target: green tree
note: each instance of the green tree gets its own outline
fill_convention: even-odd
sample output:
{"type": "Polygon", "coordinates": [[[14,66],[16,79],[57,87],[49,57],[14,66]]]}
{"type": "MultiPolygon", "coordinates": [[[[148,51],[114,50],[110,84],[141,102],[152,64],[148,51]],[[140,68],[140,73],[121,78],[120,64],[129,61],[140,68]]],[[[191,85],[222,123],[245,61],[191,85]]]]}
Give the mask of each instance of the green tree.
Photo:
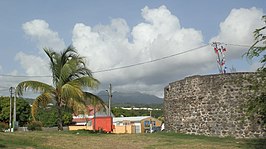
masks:
{"type": "Polygon", "coordinates": [[[41,122],[44,127],[50,127],[57,126],[57,109],[55,108],[46,108],[40,107],[37,111],[35,116],[35,120],[41,122]]]}
{"type": "MultiPolygon", "coordinates": [[[[262,27],[255,30],[254,33],[254,37],[255,41],[253,45],[251,46],[246,55],[251,59],[255,57],[259,57],[261,56],[260,62],[263,64],[261,68],[259,68],[259,70],[264,69],[265,69],[266,59],[265,51],[266,49],[266,35],[265,33],[266,25],[262,27]]],[[[263,19],[265,24],[266,24],[266,15],[261,18],[263,19]]]]}
{"type": "Polygon", "coordinates": [[[30,118],[31,108],[28,102],[21,98],[18,98],[16,101],[16,118],[19,123],[19,126],[25,126],[27,124],[30,119],[28,118],[30,118]]]}
{"type": "Polygon", "coordinates": [[[32,105],[32,116],[35,121],[35,115],[39,107],[46,107],[47,104],[53,101],[55,104],[57,111],[57,120],[58,130],[63,130],[63,124],[62,117],[63,119],[62,109],[66,106],[72,109],[77,112],[86,111],[86,101],[88,102],[91,98],[95,98],[101,100],[100,98],[90,93],[82,91],[83,89],[94,88],[98,87],[99,81],[93,77],[91,72],[86,66],[84,57],[79,56],[73,46],[70,46],[63,51],[58,53],[50,49],[44,49],[45,53],[46,53],[50,60],[50,69],[52,73],[53,86],[42,82],[36,81],[26,81],[19,83],[17,87],[17,91],[18,95],[22,95],[23,91],[28,89],[39,92],[40,94],[34,101],[32,105]]]}
{"type": "Polygon", "coordinates": [[[71,124],[72,122],[73,117],[71,113],[67,112],[64,112],[62,119],[63,121],[63,125],[65,125],[66,126],[71,124]]]}
{"type": "MultiPolygon", "coordinates": [[[[39,108],[37,111],[35,118],[36,121],[40,121],[44,127],[50,127],[57,126],[57,109],[53,106],[48,106],[50,107],[43,108],[39,108]]],[[[72,121],[72,111],[67,109],[63,109],[62,112],[62,121],[64,126],[69,125],[72,121]]]]}
{"type": "Polygon", "coordinates": [[[266,25],[266,16],[263,16],[262,18],[265,24],[263,27],[259,28],[254,31],[254,35],[255,41],[246,54],[248,58],[252,59],[252,58],[256,57],[260,58],[260,62],[262,63],[262,66],[257,70],[258,74],[257,78],[252,80],[253,82],[250,89],[254,91],[254,95],[253,97],[254,99],[248,101],[247,106],[247,111],[250,117],[258,117],[260,122],[266,125],[266,75],[266,66],[265,68],[266,60],[266,53],[265,55],[266,49],[266,37],[265,33],[266,25]]]}
{"type": "MultiPolygon", "coordinates": [[[[18,121],[20,126],[24,126],[29,120],[30,116],[30,107],[29,103],[24,100],[25,99],[19,98],[16,101],[16,115],[17,121],[18,121]]],[[[5,123],[9,123],[10,105],[10,97],[0,97],[0,121],[5,123]]],[[[13,104],[13,101],[12,102],[13,104]]]]}

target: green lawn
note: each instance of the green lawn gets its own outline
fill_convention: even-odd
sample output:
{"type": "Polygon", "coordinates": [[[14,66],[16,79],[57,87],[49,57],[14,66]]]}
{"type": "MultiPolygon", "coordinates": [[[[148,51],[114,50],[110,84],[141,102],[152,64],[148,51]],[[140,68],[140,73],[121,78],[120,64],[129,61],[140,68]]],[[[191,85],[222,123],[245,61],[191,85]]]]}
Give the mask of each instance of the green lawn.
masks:
{"type": "Polygon", "coordinates": [[[94,148],[98,149],[111,148],[115,149],[124,148],[173,148],[206,149],[210,148],[215,149],[236,149],[240,148],[255,149],[261,149],[266,148],[266,140],[242,139],[224,138],[210,137],[169,133],[140,134],[90,134],[87,132],[81,132],[83,131],[75,132],[68,131],[62,132],[50,132],[41,131],[37,132],[26,132],[4,133],[0,133],[0,148],[13,149],[59,149],[63,148],[68,149],[83,149],[94,148]]]}

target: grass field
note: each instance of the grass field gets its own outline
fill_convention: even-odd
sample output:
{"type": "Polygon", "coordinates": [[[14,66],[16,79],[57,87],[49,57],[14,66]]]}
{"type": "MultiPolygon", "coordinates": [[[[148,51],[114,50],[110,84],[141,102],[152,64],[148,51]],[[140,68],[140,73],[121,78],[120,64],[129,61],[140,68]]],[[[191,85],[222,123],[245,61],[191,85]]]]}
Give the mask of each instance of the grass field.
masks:
{"type": "Polygon", "coordinates": [[[0,148],[13,149],[62,149],[60,148],[69,149],[88,149],[92,148],[99,149],[109,148],[118,149],[129,148],[127,149],[144,148],[174,148],[174,149],[178,148],[183,149],[183,148],[194,149],[209,149],[207,148],[216,149],[236,149],[241,148],[252,149],[261,149],[266,148],[266,140],[243,139],[223,138],[200,136],[179,134],[173,133],[164,133],[142,134],[92,134],[85,132],[80,131],[78,132],[65,131],[63,132],[50,132],[41,131],[37,132],[26,132],[4,133],[0,133],[0,148]]]}

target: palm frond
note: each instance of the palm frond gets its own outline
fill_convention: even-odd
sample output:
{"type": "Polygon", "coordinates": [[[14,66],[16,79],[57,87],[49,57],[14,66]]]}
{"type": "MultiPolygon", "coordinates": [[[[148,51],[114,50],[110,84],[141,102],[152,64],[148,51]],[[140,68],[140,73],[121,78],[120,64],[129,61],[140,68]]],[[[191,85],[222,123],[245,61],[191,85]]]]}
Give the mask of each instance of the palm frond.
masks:
{"type": "Polygon", "coordinates": [[[88,92],[84,92],[84,99],[86,103],[87,104],[91,104],[95,106],[99,106],[105,109],[106,109],[106,105],[104,101],[99,97],[93,94],[88,92]]]}
{"type": "Polygon", "coordinates": [[[63,100],[67,102],[67,100],[69,100],[71,98],[78,100],[82,99],[83,97],[83,92],[80,87],[80,86],[74,84],[70,84],[68,83],[64,85],[63,84],[61,91],[61,96],[63,100]]]}
{"type": "Polygon", "coordinates": [[[71,98],[68,100],[68,102],[66,106],[70,108],[74,111],[75,114],[88,114],[89,110],[88,112],[86,104],[84,101],[85,100],[78,100],[71,98]]]}
{"type": "Polygon", "coordinates": [[[80,77],[75,79],[75,80],[70,81],[69,84],[77,84],[82,87],[86,87],[93,88],[93,89],[98,87],[98,86],[100,82],[96,79],[92,77],[88,76],[83,76],[85,77],[80,77]]]}
{"type": "Polygon", "coordinates": [[[52,63],[54,63],[53,58],[53,57],[55,53],[55,52],[48,48],[45,48],[43,49],[44,51],[47,55],[52,63]]]}
{"type": "Polygon", "coordinates": [[[46,53],[50,60],[50,68],[52,72],[53,79],[53,83],[56,84],[58,82],[60,75],[57,70],[61,68],[57,66],[60,65],[57,63],[60,63],[60,55],[51,49],[45,48],[44,49],[45,53],[46,53]]]}
{"type": "Polygon", "coordinates": [[[71,80],[71,76],[75,75],[76,72],[78,68],[79,63],[74,59],[69,60],[67,63],[65,63],[61,69],[60,76],[60,80],[62,84],[63,84],[71,80]]]}
{"type": "Polygon", "coordinates": [[[50,93],[50,92],[46,92],[42,94],[37,97],[32,104],[31,112],[32,114],[33,119],[35,120],[35,116],[37,113],[37,111],[40,105],[43,105],[41,106],[46,107],[48,103],[50,103],[51,102],[53,98],[53,94],[50,93]]]}
{"type": "Polygon", "coordinates": [[[65,63],[61,70],[61,79],[65,81],[65,82],[73,80],[80,77],[87,76],[91,76],[92,78],[92,74],[91,71],[87,68],[86,67],[85,63],[82,58],[78,57],[70,59],[67,63],[65,63]]]}
{"type": "Polygon", "coordinates": [[[20,83],[19,83],[16,88],[16,93],[20,96],[24,95],[23,94],[23,91],[29,90],[29,89],[34,91],[37,92],[55,92],[55,89],[51,86],[45,83],[37,81],[24,81],[20,83]]]}
{"type": "Polygon", "coordinates": [[[73,46],[72,45],[68,46],[62,53],[61,51],[61,60],[60,61],[64,64],[68,61],[70,57],[77,57],[78,56],[77,52],[73,46]]]}

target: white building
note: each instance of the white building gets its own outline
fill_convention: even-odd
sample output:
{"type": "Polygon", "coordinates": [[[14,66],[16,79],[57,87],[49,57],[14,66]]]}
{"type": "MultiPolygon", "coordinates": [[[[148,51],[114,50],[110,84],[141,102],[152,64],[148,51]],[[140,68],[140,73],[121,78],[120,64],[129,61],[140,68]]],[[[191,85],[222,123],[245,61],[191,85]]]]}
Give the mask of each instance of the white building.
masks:
{"type": "MultiPolygon", "coordinates": [[[[161,125],[161,121],[157,119],[150,116],[138,116],[136,117],[114,117],[113,120],[113,125],[118,126],[120,126],[133,125],[135,130],[133,131],[136,133],[143,133],[148,132],[152,129],[150,128],[160,127],[161,125]]],[[[119,132],[122,133],[124,132],[119,132]]],[[[124,133],[126,133],[125,131],[124,133]]]]}

